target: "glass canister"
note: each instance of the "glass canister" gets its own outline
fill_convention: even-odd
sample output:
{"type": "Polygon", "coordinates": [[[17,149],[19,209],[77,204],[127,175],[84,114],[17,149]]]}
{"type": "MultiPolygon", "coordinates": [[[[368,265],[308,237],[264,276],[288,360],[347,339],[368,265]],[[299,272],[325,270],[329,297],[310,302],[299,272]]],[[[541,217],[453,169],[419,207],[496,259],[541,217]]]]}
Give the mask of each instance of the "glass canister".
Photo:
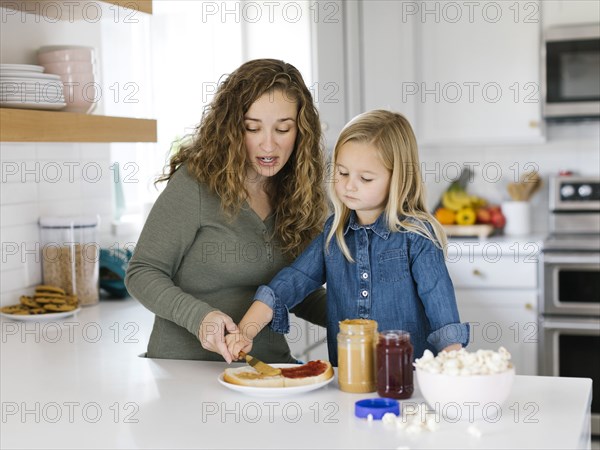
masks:
{"type": "Polygon", "coordinates": [[[337,337],[338,347],[338,380],[341,391],[356,393],[364,393],[376,391],[375,366],[375,345],[377,341],[377,321],[365,319],[342,320],[339,324],[340,330],[337,337]]]}
{"type": "Polygon", "coordinates": [[[377,391],[380,396],[397,399],[407,399],[411,397],[414,391],[413,378],[413,347],[410,340],[410,333],[400,330],[389,330],[380,332],[376,348],[377,378],[377,391]]]}
{"type": "Polygon", "coordinates": [[[59,287],[65,290],[67,294],[77,296],[80,305],[89,305],[96,304],[99,300],[99,246],[97,242],[97,232],[99,221],[98,216],[88,217],[44,217],[39,220],[42,249],[42,271],[43,283],[59,287]]]}

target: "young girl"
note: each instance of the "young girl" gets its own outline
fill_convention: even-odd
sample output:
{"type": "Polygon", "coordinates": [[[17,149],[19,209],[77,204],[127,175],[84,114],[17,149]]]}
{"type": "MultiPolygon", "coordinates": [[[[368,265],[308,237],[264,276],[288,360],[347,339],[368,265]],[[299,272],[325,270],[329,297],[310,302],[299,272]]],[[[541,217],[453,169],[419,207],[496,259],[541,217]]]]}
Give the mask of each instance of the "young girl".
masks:
{"type": "Polygon", "coordinates": [[[327,220],[324,230],[296,260],[292,265],[281,270],[267,286],[260,286],[255,295],[255,301],[239,324],[238,331],[225,337],[232,355],[251,350],[253,337],[269,322],[275,331],[286,334],[289,330],[288,310],[316,289],[327,283],[327,328],[329,357],[332,364],[337,365],[337,349],[336,338],[341,320],[356,318],[377,320],[379,330],[402,329],[410,332],[415,358],[421,357],[426,348],[434,352],[457,349],[467,344],[469,337],[469,325],[460,323],[452,284],[444,260],[445,235],[439,223],[427,212],[415,136],[408,121],[399,114],[382,110],[375,110],[359,115],[342,130],[333,154],[334,172],[330,192],[335,214],[327,220]]]}

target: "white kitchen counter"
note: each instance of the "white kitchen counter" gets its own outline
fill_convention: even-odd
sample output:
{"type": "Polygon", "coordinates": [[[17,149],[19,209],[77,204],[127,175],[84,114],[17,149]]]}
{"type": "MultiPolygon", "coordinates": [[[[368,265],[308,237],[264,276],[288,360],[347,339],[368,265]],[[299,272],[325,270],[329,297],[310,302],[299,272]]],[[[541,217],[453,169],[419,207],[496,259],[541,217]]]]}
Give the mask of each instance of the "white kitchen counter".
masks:
{"type": "MultiPolygon", "coordinates": [[[[122,301],[102,302],[97,306],[84,308],[77,316],[55,322],[20,322],[2,319],[0,392],[2,401],[1,448],[405,448],[589,448],[592,381],[587,379],[517,376],[510,398],[501,410],[502,416],[497,422],[474,422],[483,435],[479,437],[467,433],[468,421],[453,423],[441,419],[438,431],[411,435],[378,421],[368,422],[354,417],[354,402],[377,394],[346,394],[338,389],[336,381],[317,391],[285,398],[258,398],[241,395],[219,384],[217,378],[227,365],[223,363],[150,359],[137,357],[145,351],[153,316],[132,299],[122,301]]],[[[410,402],[422,402],[418,389],[410,402]]]]}

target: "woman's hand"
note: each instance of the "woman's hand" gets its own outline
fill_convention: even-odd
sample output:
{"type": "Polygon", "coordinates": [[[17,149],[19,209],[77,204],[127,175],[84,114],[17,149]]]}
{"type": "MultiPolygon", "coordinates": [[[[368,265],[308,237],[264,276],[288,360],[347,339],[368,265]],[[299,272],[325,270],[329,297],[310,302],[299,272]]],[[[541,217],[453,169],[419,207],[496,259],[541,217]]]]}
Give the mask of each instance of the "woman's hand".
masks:
{"type": "Polygon", "coordinates": [[[198,335],[202,347],[208,350],[221,354],[225,360],[229,363],[234,359],[229,350],[225,341],[225,329],[230,333],[235,333],[239,330],[233,320],[226,314],[220,311],[212,311],[206,315],[201,324],[198,335]]]}

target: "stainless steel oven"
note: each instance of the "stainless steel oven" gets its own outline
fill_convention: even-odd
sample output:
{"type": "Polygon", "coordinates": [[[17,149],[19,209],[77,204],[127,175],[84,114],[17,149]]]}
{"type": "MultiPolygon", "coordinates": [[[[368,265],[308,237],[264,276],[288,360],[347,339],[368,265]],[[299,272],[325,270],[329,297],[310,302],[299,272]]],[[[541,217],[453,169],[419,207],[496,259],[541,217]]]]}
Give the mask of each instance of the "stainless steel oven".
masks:
{"type": "Polygon", "coordinates": [[[550,235],[544,242],[540,267],[540,285],[542,289],[542,300],[539,304],[539,336],[538,367],[540,375],[592,378],[594,385],[592,404],[592,434],[600,435],[600,357],[600,260],[600,177],[557,177],[550,180],[550,235]]]}
{"type": "Polygon", "coordinates": [[[544,301],[541,305],[541,314],[554,315],[570,315],[600,317],[600,255],[596,252],[547,252],[543,257],[543,289],[545,293],[544,301]]]}
{"type": "Polygon", "coordinates": [[[598,385],[600,381],[600,360],[599,356],[600,344],[600,318],[565,317],[557,318],[545,316],[540,321],[540,332],[538,336],[539,343],[544,350],[539,369],[542,375],[552,376],[592,378],[593,382],[592,407],[592,433],[596,435],[600,434],[600,389],[598,385]]]}

